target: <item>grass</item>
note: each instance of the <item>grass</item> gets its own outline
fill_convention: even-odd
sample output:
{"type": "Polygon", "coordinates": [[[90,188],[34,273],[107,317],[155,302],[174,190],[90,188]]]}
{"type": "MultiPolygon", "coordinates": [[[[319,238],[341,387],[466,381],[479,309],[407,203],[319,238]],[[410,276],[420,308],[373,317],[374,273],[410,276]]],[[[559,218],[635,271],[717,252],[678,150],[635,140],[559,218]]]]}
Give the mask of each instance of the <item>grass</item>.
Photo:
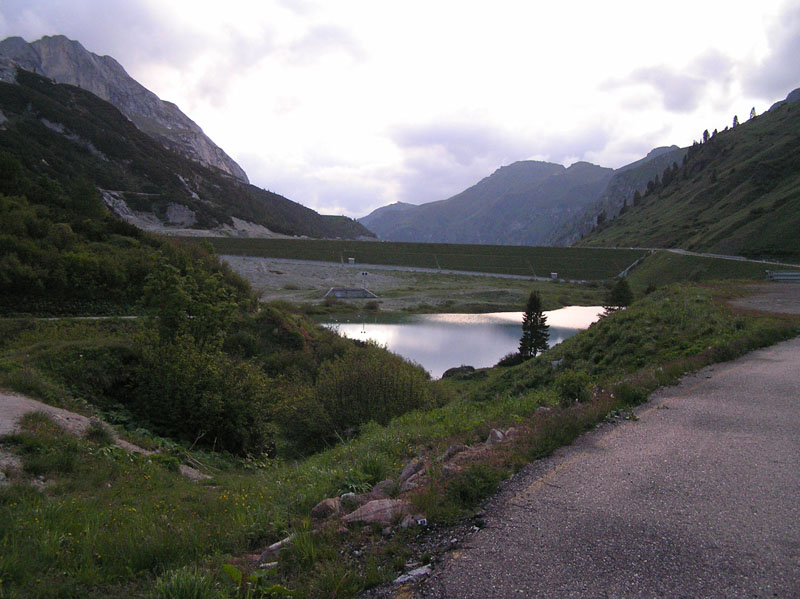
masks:
{"type": "MultiPolygon", "coordinates": [[[[264,589],[279,584],[301,597],[351,596],[367,586],[392,578],[410,556],[407,532],[388,539],[368,527],[342,534],[333,530],[313,531],[308,524],[309,509],[321,499],[355,488],[364,489],[398,473],[412,456],[438,456],[452,443],[482,443],[491,428],[517,427],[525,433],[453,479],[434,476],[434,484],[413,500],[433,524],[449,524],[470,513],[507,476],[532,459],[543,457],[611,414],[643,400],[658,385],[673,383],[681,374],[797,334],[800,319],[732,311],[724,301],[741,293],[734,283],[676,285],[657,290],[537,358],[515,367],[490,369],[483,380],[442,380],[439,385],[450,401],[437,409],[407,413],[386,425],[367,424],[358,437],[297,462],[265,459],[236,460],[219,454],[192,452],[215,476],[208,483],[191,483],[159,460],[133,455],[95,441],[70,439],[38,415],[27,418],[20,434],[2,439],[2,447],[23,457],[23,472],[10,475],[13,484],[0,490],[0,595],[5,598],[98,596],[146,597],[156,588],[156,596],[239,596],[221,566],[293,533],[299,541],[278,557],[278,570],[265,576],[264,589]],[[590,400],[560,407],[564,389],[591,388],[590,400]],[[37,492],[25,483],[39,472],[45,477],[45,487],[37,492]],[[51,459],[55,454],[71,455],[67,464],[51,459]],[[549,412],[536,412],[543,404],[552,408],[549,412]],[[46,456],[38,464],[28,456],[46,456]],[[550,363],[561,360],[559,370],[550,363]]],[[[17,323],[18,339],[3,341],[3,356],[13,355],[17,366],[25,367],[27,347],[35,360],[48,342],[17,323]]],[[[100,323],[83,323],[52,337],[52,344],[69,344],[68,334],[87,334],[92,327],[109,344],[125,331],[112,332],[100,323]]]]}
{"type": "Polygon", "coordinates": [[[665,251],[657,251],[643,260],[638,266],[631,270],[627,278],[632,288],[640,293],[649,286],[664,285],[684,281],[701,282],[733,279],[746,280],[766,280],[766,270],[775,270],[794,269],[794,267],[737,260],[733,260],[677,254],[665,251]]]}
{"type": "Polygon", "coordinates": [[[614,277],[644,254],[642,250],[582,248],[471,245],[392,242],[366,242],[334,240],[229,238],[206,238],[218,254],[308,260],[338,263],[347,263],[349,258],[354,258],[356,264],[369,264],[505,274],[527,277],[549,277],[555,272],[562,280],[604,280],[614,277]]]}

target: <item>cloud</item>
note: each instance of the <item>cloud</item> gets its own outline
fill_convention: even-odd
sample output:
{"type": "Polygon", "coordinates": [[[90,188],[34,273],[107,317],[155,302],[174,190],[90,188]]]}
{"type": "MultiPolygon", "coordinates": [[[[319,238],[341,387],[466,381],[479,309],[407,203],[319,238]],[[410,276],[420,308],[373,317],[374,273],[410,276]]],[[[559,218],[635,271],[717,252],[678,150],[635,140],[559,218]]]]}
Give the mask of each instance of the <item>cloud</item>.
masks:
{"type": "Polygon", "coordinates": [[[797,64],[800,56],[800,3],[787,3],[782,11],[768,29],[767,38],[770,52],[762,59],[745,68],[743,79],[744,88],[753,95],[771,101],[783,98],[787,93],[800,86],[800,69],[797,64]]]}
{"type": "Polygon", "coordinates": [[[644,85],[651,88],[659,97],[664,108],[671,112],[680,113],[689,113],[697,109],[706,99],[711,88],[715,86],[727,87],[732,79],[733,61],[723,53],[713,49],[706,51],[695,58],[682,68],[662,64],[637,68],[624,78],[606,81],[601,87],[607,91],[631,86],[644,85]]]}
{"type": "Polygon", "coordinates": [[[290,44],[288,48],[290,60],[295,63],[306,64],[338,54],[343,55],[357,61],[363,60],[367,54],[355,38],[342,28],[329,25],[322,25],[311,28],[301,38],[290,44]]]}

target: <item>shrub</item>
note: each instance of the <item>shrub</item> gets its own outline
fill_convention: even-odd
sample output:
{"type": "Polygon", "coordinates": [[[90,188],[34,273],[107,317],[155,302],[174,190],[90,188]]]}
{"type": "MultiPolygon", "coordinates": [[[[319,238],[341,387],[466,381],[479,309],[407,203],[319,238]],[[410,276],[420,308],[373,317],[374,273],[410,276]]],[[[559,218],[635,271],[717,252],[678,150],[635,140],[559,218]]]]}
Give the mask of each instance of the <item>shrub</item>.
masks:
{"type": "Polygon", "coordinates": [[[84,436],[89,441],[98,445],[103,446],[113,445],[114,441],[114,436],[107,426],[98,421],[93,420],[87,429],[84,436]]]}
{"type": "Polygon", "coordinates": [[[525,358],[518,352],[511,352],[502,357],[496,364],[497,367],[508,367],[515,366],[524,362],[525,358]]]}
{"type": "Polygon", "coordinates": [[[589,389],[590,381],[589,376],[583,372],[568,370],[557,375],[554,383],[560,402],[564,405],[568,405],[572,403],[588,401],[592,396],[589,389]]]}
{"type": "Polygon", "coordinates": [[[246,362],[236,362],[218,349],[198,347],[191,336],[180,335],[173,342],[159,343],[157,338],[144,336],[140,344],[143,357],[127,400],[131,410],[140,418],[149,423],[156,432],[185,441],[238,454],[259,453],[267,449],[273,441],[274,428],[269,419],[267,395],[268,379],[258,368],[246,362]]]}
{"type": "Polygon", "coordinates": [[[384,425],[394,417],[412,410],[429,406],[433,403],[428,373],[418,366],[410,364],[398,356],[385,351],[372,344],[368,344],[364,347],[356,348],[339,358],[326,362],[320,369],[316,391],[318,399],[324,407],[335,433],[342,436],[351,436],[361,425],[372,420],[384,425]]]}

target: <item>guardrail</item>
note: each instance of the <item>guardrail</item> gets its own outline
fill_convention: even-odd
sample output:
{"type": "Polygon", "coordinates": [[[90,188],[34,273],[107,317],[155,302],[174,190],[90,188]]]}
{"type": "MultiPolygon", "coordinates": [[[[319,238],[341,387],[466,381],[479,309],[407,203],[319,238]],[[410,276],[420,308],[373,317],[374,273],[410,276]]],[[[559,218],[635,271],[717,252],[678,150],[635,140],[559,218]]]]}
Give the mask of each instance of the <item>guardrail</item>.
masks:
{"type": "Polygon", "coordinates": [[[780,271],[774,270],[767,270],[767,280],[778,281],[800,282],[800,270],[784,270],[780,271]]]}

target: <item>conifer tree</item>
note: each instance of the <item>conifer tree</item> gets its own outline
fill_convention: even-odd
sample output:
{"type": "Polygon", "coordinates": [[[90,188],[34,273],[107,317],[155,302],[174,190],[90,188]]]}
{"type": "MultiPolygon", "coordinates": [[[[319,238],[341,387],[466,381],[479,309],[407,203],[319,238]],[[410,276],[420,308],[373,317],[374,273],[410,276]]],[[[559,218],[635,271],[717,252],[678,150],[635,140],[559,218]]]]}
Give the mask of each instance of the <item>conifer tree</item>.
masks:
{"type": "Polygon", "coordinates": [[[606,315],[610,314],[630,305],[634,299],[633,294],[627,281],[625,278],[619,278],[609,292],[604,305],[606,315]]]}
{"type": "Polygon", "coordinates": [[[523,317],[522,328],[523,333],[520,341],[519,350],[520,355],[525,359],[534,357],[548,348],[549,331],[549,327],[546,323],[547,318],[543,313],[541,299],[537,292],[532,291],[529,296],[523,317]]]}

